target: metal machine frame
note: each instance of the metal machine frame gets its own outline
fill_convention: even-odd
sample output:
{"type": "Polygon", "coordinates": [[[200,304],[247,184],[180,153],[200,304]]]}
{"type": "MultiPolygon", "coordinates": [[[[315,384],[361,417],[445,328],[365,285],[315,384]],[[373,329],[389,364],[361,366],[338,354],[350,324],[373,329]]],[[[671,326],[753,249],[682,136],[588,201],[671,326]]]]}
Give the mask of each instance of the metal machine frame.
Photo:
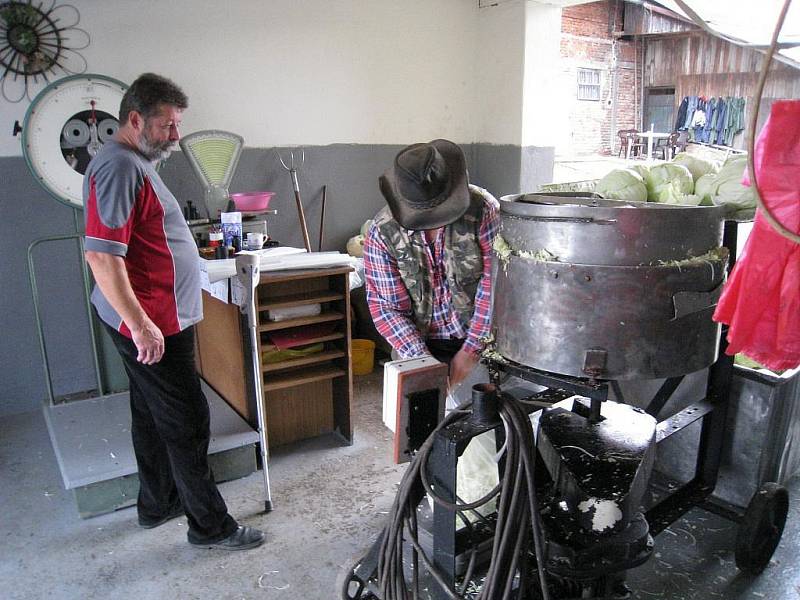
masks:
{"type": "MultiPolygon", "coordinates": [[[[705,397],[658,422],[656,438],[657,444],[701,419],[700,437],[694,474],[689,482],[678,486],[645,512],[652,536],[658,534],[693,508],[701,508],[740,525],[736,546],[736,563],[739,570],[758,574],[766,566],[780,539],[788,510],[788,494],[784,488],[768,483],[763,486],[747,507],[741,507],[712,496],[716,486],[721,464],[733,371],[734,357],[726,354],[728,326],[722,326],[717,360],[710,366],[705,397]],[[759,540],[766,535],[766,543],[759,540]]],[[[488,359],[488,363],[493,382],[497,382],[501,372],[550,388],[564,390],[590,398],[592,402],[592,410],[599,414],[601,402],[607,400],[610,387],[620,402],[625,402],[618,382],[580,378],[546,372],[507,361],[488,359]]],[[[645,408],[645,412],[656,418],[685,376],[667,378],[645,408]]],[[[735,264],[737,243],[738,223],[734,221],[725,221],[723,243],[730,253],[729,274],[735,264]]]]}

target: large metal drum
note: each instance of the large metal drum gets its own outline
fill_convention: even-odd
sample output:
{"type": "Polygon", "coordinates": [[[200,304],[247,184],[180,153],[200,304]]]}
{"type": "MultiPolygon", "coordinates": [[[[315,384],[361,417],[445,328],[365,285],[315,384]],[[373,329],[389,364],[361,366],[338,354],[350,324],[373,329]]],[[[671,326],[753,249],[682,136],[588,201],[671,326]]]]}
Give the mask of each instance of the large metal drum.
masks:
{"type": "Polygon", "coordinates": [[[504,358],[535,368],[568,375],[609,379],[647,379],[677,376],[707,367],[715,361],[720,328],[711,319],[725,276],[728,254],[721,246],[724,208],[662,205],[653,203],[629,203],[585,197],[556,197],[531,194],[503,198],[501,205],[501,241],[508,246],[499,252],[494,291],[494,334],[497,350],[504,358]]]}

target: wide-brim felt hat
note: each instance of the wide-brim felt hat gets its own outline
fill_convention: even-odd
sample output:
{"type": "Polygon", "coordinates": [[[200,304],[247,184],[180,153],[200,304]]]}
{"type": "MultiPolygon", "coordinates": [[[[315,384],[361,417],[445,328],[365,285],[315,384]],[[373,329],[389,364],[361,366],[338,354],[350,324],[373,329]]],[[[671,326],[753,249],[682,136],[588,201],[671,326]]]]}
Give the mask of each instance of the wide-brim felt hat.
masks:
{"type": "Polygon", "coordinates": [[[406,147],[397,154],[393,166],[379,178],[379,185],[394,218],[402,227],[412,230],[426,230],[439,228],[454,222],[464,215],[469,206],[470,198],[465,156],[459,146],[449,140],[437,139],[427,143],[420,143],[406,147]]]}

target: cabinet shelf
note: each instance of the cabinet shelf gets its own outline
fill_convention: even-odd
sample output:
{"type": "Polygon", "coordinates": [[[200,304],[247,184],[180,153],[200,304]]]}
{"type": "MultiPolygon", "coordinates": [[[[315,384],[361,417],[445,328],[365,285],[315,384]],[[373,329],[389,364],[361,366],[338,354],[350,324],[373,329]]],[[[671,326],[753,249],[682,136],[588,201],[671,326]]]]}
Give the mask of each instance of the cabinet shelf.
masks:
{"type": "Polygon", "coordinates": [[[336,311],[325,311],[318,315],[288,319],[280,321],[271,321],[262,323],[258,328],[260,332],[277,330],[318,323],[341,320],[344,319],[344,315],[336,311]]]}
{"type": "Polygon", "coordinates": [[[262,372],[266,373],[308,365],[326,362],[337,358],[341,358],[345,356],[345,352],[340,350],[330,350],[308,355],[307,356],[291,359],[273,363],[267,363],[262,366],[262,372]]]}
{"type": "Polygon", "coordinates": [[[343,332],[335,332],[330,334],[307,339],[303,341],[303,343],[298,345],[306,346],[323,342],[334,341],[343,339],[345,337],[343,332]]]}
{"type": "Polygon", "coordinates": [[[258,308],[259,311],[270,310],[281,308],[321,303],[340,300],[344,299],[344,295],[333,291],[326,291],[324,292],[318,292],[294,294],[285,295],[268,298],[259,301],[258,308]]]}
{"type": "Polygon", "coordinates": [[[347,374],[346,370],[327,364],[304,369],[300,372],[281,373],[270,376],[263,384],[263,392],[269,392],[297,386],[308,383],[340,377],[347,374]]]}

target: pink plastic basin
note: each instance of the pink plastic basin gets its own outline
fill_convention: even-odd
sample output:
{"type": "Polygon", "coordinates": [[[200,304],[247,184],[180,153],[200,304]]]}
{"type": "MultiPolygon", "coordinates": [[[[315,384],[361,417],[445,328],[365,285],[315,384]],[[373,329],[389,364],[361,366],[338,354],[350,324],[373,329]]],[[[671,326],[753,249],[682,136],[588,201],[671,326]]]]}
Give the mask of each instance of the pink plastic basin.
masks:
{"type": "Polygon", "coordinates": [[[259,192],[246,192],[229,194],[235,206],[238,211],[259,211],[268,209],[270,200],[275,194],[274,192],[263,191],[259,192]]]}

